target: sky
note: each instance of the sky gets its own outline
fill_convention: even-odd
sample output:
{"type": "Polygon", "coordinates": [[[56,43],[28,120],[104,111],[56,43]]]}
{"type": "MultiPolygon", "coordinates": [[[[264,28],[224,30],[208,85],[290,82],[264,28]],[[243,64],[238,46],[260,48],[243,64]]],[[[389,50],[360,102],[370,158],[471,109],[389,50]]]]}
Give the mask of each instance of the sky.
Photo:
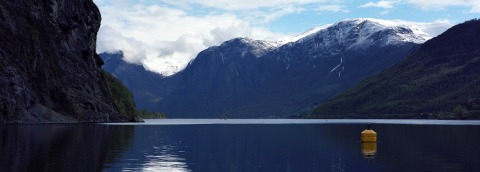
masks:
{"type": "Polygon", "coordinates": [[[102,16],[102,24],[97,36],[97,53],[122,51],[124,55],[124,60],[130,63],[142,65],[147,69],[167,76],[171,75],[185,68],[188,63],[195,58],[199,52],[211,46],[219,45],[223,42],[233,38],[246,37],[253,39],[274,41],[283,39],[300,34],[312,28],[335,23],[345,19],[360,18],[371,18],[396,21],[425,26],[437,26],[429,31],[434,37],[451,26],[480,16],[480,0],[376,0],[370,1],[354,0],[197,0],[93,0],[99,8],[102,16]]]}

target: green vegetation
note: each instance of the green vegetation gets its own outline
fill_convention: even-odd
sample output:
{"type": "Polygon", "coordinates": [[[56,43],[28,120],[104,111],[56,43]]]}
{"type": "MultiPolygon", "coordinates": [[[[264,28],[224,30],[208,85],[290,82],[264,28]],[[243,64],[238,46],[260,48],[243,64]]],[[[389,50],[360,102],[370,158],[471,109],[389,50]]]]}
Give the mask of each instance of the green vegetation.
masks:
{"type": "Polygon", "coordinates": [[[140,110],[137,110],[136,112],[136,116],[146,119],[162,119],[166,118],[166,115],[164,113],[156,112],[150,112],[144,109],[140,110]]]}
{"type": "Polygon", "coordinates": [[[132,116],[136,114],[136,107],[133,98],[133,96],[120,80],[118,80],[113,76],[107,72],[103,71],[103,74],[106,81],[109,92],[113,99],[115,104],[119,111],[121,115],[126,116],[132,116]]]}
{"type": "Polygon", "coordinates": [[[427,42],[418,50],[397,65],[361,82],[361,83],[321,105],[308,117],[317,118],[398,118],[406,117],[410,118],[465,119],[480,119],[478,104],[480,95],[480,79],[478,75],[480,71],[480,31],[480,20],[472,20],[453,27],[441,35],[427,42]]]}
{"type": "Polygon", "coordinates": [[[119,80],[117,79],[109,73],[105,71],[103,71],[104,76],[107,83],[108,88],[111,95],[117,108],[118,108],[121,114],[121,115],[135,117],[133,116],[149,119],[161,119],[166,118],[166,115],[162,113],[158,112],[150,112],[144,109],[140,110],[136,109],[136,107],[134,101],[133,96],[126,86],[119,80]]]}

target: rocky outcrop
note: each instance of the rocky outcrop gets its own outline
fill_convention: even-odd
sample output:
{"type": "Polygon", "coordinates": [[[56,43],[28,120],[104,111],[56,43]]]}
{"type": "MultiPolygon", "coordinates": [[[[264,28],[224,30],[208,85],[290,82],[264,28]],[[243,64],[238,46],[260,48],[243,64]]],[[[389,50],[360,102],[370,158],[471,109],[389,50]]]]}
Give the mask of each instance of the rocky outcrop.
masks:
{"type": "Polygon", "coordinates": [[[79,122],[121,121],[128,119],[118,115],[118,110],[115,106],[109,93],[100,67],[103,63],[96,53],[96,35],[100,25],[101,18],[99,10],[91,0],[2,0],[0,6],[0,122],[27,123],[54,122],[52,123],[79,122]]]}

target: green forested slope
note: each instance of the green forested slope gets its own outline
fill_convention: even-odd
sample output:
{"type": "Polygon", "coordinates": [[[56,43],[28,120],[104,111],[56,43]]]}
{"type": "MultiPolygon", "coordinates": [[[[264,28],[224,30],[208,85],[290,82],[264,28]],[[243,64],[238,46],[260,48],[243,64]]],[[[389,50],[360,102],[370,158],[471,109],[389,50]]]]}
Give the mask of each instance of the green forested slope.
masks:
{"type": "Polygon", "coordinates": [[[136,112],[135,102],[134,104],[133,96],[130,91],[126,88],[122,82],[107,72],[103,71],[103,74],[107,83],[108,90],[112,97],[116,106],[121,114],[121,115],[126,116],[134,116],[136,112]]]}
{"type": "Polygon", "coordinates": [[[410,55],[400,63],[382,72],[363,81],[356,86],[337,96],[318,107],[309,117],[316,118],[476,118],[480,117],[479,111],[480,85],[480,20],[475,19],[455,26],[438,36],[424,43],[421,48],[410,55]]]}

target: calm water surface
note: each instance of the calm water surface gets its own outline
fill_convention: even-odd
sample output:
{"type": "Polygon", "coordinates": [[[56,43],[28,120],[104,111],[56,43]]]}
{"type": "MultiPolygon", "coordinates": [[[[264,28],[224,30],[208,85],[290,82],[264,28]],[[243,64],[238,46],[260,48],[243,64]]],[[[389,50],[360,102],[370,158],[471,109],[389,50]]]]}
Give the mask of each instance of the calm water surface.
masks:
{"type": "Polygon", "coordinates": [[[136,125],[128,124],[55,125],[14,125],[0,126],[0,171],[211,171],[328,171],[480,171],[480,121],[399,120],[218,120],[149,120],[145,123],[136,125]],[[374,130],[378,132],[378,143],[366,145],[360,143],[359,135],[367,122],[373,123],[374,130]]]}

